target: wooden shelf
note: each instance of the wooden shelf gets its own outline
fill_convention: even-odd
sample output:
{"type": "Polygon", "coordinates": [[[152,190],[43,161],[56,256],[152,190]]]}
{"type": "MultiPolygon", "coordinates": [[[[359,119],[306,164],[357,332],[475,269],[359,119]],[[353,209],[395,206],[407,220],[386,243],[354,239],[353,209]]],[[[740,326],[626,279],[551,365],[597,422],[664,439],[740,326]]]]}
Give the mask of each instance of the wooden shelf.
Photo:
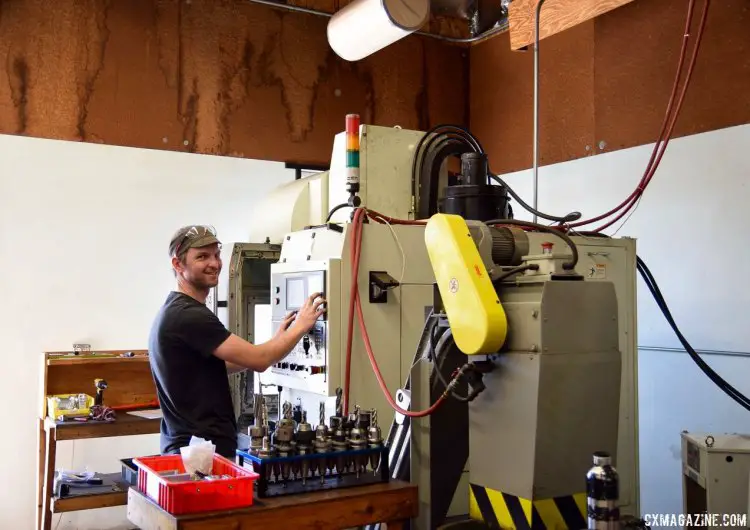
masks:
{"type": "MultiPolygon", "coordinates": [[[[108,386],[104,393],[103,404],[110,407],[135,406],[149,408],[146,404],[157,402],[156,390],[150,368],[148,350],[102,350],[75,354],[70,351],[45,352],[41,360],[41,406],[38,419],[38,464],[36,529],[51,530],[52,513],[84,510],[123,505],[127,503],[127,484],[119,491],[109,491],[56,499],[51,495],[56,467],[56,448],[59,441],[153,434],[160,433],[161,418],[151,419],[133,415],[125,411],[118,412],[114,422],[58,422],[48,417],[47,396],[84,393],[92,396],[96,391],[95,380],[104,378],[108,386]],[[132,357],[122,356],[132,352],[132,357]]],[[[116,476],[109,481],[117,480],[116,476]]]]}
{"type": "Polygon", "coordinates": [[[117,491],[97,493],[86,495],[77,495],[63,498],[53,497],[51,501],[51,505],[52,513],[60,513],[127,505],[127,501],[129,485],[120,481],[121,473],[114,473],[112,474],[104,474],[98,475],[107,480],[114,481],[121,491],[117,491]]]}
{"type": "Polygon", "coordinates": [[[47,359],[47,366],[53,366],[73,365],[92,364],[119,363],[128,362],[149,362],[149,355],[137,355],[133,357],[105,356],[87,356],[83,357],[79,356],[68,356],[52,357],[47,359]]]}
{"type": "Polygon", "coordinates": [[[150,419],[132,415],[121,411],[114,422],[89,423],[85,422],[56,422],[48,418],[45,421],[45,430],[54,429],[56,433],[55,439],[59,441],[70,440],[125,436],[160,433],[161,418],[150,419]]]}

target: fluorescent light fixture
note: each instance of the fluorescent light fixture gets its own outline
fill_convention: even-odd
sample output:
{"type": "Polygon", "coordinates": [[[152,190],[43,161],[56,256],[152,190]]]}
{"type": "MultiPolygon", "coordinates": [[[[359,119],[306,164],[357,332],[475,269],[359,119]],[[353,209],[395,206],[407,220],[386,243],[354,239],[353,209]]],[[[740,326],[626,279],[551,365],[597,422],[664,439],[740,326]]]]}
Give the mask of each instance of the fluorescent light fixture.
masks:
{"type": "Polygon", "coordinates": [[[336,54],[348,61],[358,61],[378,51],[418,30],[427,22],[430,12],[430,0],[356,0],[335,14],[330,20],[327,27],[328,42],[336,54]]]}

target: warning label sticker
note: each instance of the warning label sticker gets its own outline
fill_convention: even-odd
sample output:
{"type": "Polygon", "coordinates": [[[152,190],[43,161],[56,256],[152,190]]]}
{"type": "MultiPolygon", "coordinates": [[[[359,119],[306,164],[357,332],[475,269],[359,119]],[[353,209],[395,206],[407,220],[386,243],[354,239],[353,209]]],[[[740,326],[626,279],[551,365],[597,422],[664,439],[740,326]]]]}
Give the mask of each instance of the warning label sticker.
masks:
{"type": "Polygon", "coordinates": [[[588,273],[588,277],[592,279],[606,279],[607,273],[607,269],[606,264],[593,264],[589,269],[588,273]]]}

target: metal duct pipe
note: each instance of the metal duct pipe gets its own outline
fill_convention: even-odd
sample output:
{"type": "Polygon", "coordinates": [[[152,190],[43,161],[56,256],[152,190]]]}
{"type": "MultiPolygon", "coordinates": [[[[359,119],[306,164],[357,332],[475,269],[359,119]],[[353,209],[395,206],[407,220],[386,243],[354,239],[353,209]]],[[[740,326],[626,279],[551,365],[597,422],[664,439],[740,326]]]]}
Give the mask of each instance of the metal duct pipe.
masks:
{"type": "MultiPolygon", "coordinates": [[[[542,6],[546,0],[539,0],[536,8],[535,31],[534,60],[534,114],[533,137],[533,206],[534,210],[538,210],[538,176],[539,154],[539,52],[540,30],[540,15],[542,6]]],[[[533,222],[537,223],[537,213],[533,214],[533,222]]]]}
{"type": "MultiPolygon", "coordinates": [[[[414,34],[423,36],[446,42],[457,44],[474,44],[507,31],[509,27],[507,19],[501,21],[494,27],[474,37],[464,38],[456,38],[433,34],[420,31],[414,32],[414,34]]],[[[331,18],[334,14],[292,5],[284,4],[271,0],[248,0],[253,3],[294,12],[302,13],[331,18]]]]}

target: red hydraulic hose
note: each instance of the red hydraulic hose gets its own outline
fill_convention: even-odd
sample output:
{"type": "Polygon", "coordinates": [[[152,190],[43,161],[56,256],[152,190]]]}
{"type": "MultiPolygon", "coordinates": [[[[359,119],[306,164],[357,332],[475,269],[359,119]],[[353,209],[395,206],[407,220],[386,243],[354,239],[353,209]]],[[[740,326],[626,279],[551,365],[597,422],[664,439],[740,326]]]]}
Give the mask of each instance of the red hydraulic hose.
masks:
{"type": "MultiPolygon", "coordinates": [[[[352,304],[357,311],[358,322],[368,357],[380,387],[391,407],[397,412],[409,417],[422,417],[432,414],[445,400],[449,392],[448,388],[428,409],[420,411],[410,411],[403,409],[396,404],[389,391],[377,364],[364,320],[358,289],[357,278],[359,270],[359,260],[361,251],[362,231],[366,214],[374,219],[380,218],[392,224],[424,224],[424,221],[399,220],[385,216],[372,211],[367,211],[363,208],[358,208],[353,218],[352,251],[352,287],[350,295],[350,309],[352,304]]],[[[348,408],[350,382],[354,310],[350,310],[346,356],[344,388],[344,406],[348,408]]],[[[346,408],[345,414],[349,413],[346,408]]]]}
{"type": "Polygon", "coordinates": [[[650,182],[665,152],[671,137],[691,79],[705,27],[710,0],[706,0],[701,18],[695,45],[688,68],[686,78],[677,105],[676,111],[669,125],[666,139],[653,167],[649,171],[646,179],[642,186],[639,186],[637,195],[631,195],[630,201],[628,207],[617,216],[593,231],[600,232],[615,223],[630,211],[637,201],[645,188],[650,182]]]}
{"type": "MultiPolygon", "coordinates": [[[[350,295],[349,311],[348,316],[347,342],[345,366],[345,373],[342,406],[343,414],[345,417],[349,412],[349,394],[351,367],[352,348],[354,324],[354,309],[355,300],[353,295],[350,295]]],[[[351,288],[351,293],[358,292],[357,272],[359,267],[359,259],[361,250],[361,246],[358,241],[359,236],[357,227],[365,213],[362,208],[357,208],[354,215],[352,224],[354,228],[352,233],[351,248],[352,273],[351,288]]]]}
{"type": "MultiPolygon", "coordinates": [[[[683,35],[683,41],[678,62],[677,72],[661,129],[657,141],[655,145],[643,176],[635,190],[622,203],[605,213],[590,219],[575,222],[568,225],[571,229],[596,222],[606,218],[616,213],[624,207],[634,202],[644,190],[649,180],[649,173],[653,174],[651,170],[660,144],[663,141],[665,132],[667,129],[675,98],[678,89],[685,58],[689,36],[690,26],[692,22],[695,0],[690,0],[687,12],[685,29],[683,35]]],[[[705,10],[707,10],[709,0],[707,0],[705,10]]]]}
{"type": "Polygon", "coordinates": [[[373,370],[378,381],[379,385],[390,405],[395,411],[405,416],[414,418],[427,416],[433,413],[443,402],[449,393],[447,389],[428,409],[420,411],[410,411],[403,409],[396,404],[389,391],[376,362],[364,321],[360,299],[357,293],[355,300],[358,319],[360,328],[368,357],[373,370]]]}

